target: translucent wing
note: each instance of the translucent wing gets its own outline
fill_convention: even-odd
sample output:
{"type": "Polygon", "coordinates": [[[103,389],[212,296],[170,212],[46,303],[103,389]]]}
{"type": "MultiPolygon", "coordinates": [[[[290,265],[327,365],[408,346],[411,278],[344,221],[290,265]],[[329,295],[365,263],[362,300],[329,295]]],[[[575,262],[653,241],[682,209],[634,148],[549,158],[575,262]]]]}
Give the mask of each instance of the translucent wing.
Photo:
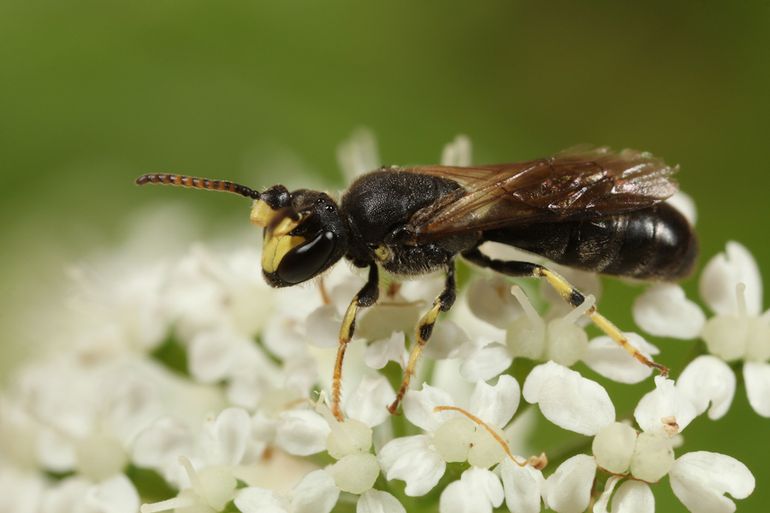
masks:
{"type": "Polygon", "coordinates": [[[676,192],[678,185],[671,177],[678,169],[647,153],[630,150],[614,152],[607,148],[580,148],[565,151],[548,158],[519,163],[472,167],[429,166],[403,169],[403,171],[443,177],[457,181],[462,187],[452,194],[416,212],[412,217],[407,227],[416,239],[426,240],[460,232],[483,230],[537,222],[593,218],[642,209],[668,198],[676,192]]]}

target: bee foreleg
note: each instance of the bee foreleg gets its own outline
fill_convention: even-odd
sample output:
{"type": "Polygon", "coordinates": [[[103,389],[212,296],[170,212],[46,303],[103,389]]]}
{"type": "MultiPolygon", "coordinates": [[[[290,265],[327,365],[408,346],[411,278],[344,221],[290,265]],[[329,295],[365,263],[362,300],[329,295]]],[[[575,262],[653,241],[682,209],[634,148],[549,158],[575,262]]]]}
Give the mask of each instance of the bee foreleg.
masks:
{"type": "Polygon", "coordinates": [[[334,370],[332,385],[332,400],[331,411],[338,420],[342,421],[343,417],[340,405],[341,401],[342,373],[343,362],[346,349],[355,332],[356,315],[359,309],[371,306],[377,302],[379,295],[379,276],[377,264],[370,264],[367,282],[353,298],[346,311],[340,329],[338,350],[334,370]]]}
{"type": "Polygon", "coordinates": [[[448,311],[454,303],[456,296],[455,269],[454,262],[450,261],[447,269],[444,289],[441,293],[434,301],[432,308],[420,319],[417,329],[416,341],[411,351],[407,365],[404,371],[402,381],[394,401],[388,408],[391,414],[395,414],[401,401],[408,390],[411,378],[415,372],[417,363],[425,346],[432,335],[433,329],[437,320],[439,313],[448,311]]]}
{"type": "MultiPolygon", "coordinates": [[[[473,263],[513,277],[535,277],[544,278],[549,285],[566,301],[574,307],[581,305],[585,299],[585,295],[573,286],[559,274],[541,265],[528,262],[514,261],[505,261],[491,258],[483,254],[477,247],[462,253],[462,257],[473,263]]],[[[592,306],[586,313],[594,324],[638,361],[646,366],[657,369],[664,376],[668,375],[668,369],[664,366],[653,361],[642,353],[632,344],[621,330],[605,317],[598,312],[596,306],[592,306]]]]}

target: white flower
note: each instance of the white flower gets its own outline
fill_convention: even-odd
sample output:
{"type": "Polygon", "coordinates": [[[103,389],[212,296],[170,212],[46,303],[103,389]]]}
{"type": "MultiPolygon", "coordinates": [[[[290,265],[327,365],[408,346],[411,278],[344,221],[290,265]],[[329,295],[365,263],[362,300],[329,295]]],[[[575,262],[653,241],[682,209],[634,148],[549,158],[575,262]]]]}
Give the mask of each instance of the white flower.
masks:
{"type": "Polygon", "coordinates": [[[18,513],[37,513],[41,507],[41,496],[45,488],[45,482],[42,476],[35,472],[26,472],[1,460],[0,463],[0,497],[0,511],[18,513]]]}
{"type": "Polygon", "coordinates": [[[739,500],[747,497],[753,492],[755,484],[754,477],[745,465],[731,457],[711,452],[698,451],[686,454],[677,459],[670,472],[670,480],[673,492],[687,508],[694,513],[706,512],[721,513],[729,513],[735,510],[735,504],[723,494],[727,493],[739,500]]]}
{"type": "Polygon", "coordinates": [[[457,411],[451,396],[443,390],[424,384],[421,391],[408,391],[404,401],[404,414],[410,422],[424,430],[425,434],[397,438],[389,442],[379,451],[378,457],[387,479],[400,479],[406,481],[406,494],[410,496],[421,496],[430,491],[444,474],[447,462],[457,462],[468,461],[471,465],[484,469],[499,463],[507,456],[501,443],[502,429],[514,415],[520,400],[519,386],[513,378],[503,374],[493,387],[482,381],[478,382],[470,399],[467,412],[483,422],[486,428],[457,411]]]}
{"type": "Polygon", "coordinates": [[[451,483],[445,488],[440,497],[439,508],[440,513],[492,513],[493,509],[501,505],[505,496],[502,484],[496,475],[488,470],[474,467],[463,472],[460,479],[451,483]]]}
{"type": "MultiPolygon", "coordinates": [[[[538,403],[545,417],[561,427],[586,435],[594,435],[592,446],[594,456],[578,455],[567,460],[547,479],[543,496],[548,507],[560,513],[577,513],[587,508],[596,469],[601,468],[617,476],[634,478],[638,484],[621,486],[613,502],[614,511],[651,511],[652,497],[648,483],[655,483],[668,474],[676,494],[691,511],[698,513],[705,510],[697,508],[696,498],[717,502],[730,502],[721,495],[726,491],[738,498],[745,498],[754,487],[753,476],[742,464],[726,456],[708,453],[713,460],[727,461],[731,464],[709,466],[707,470],[699,471],[696,463],[705,460],[696,453],[688,453],[675,460],[673,449],[676,436],[696,417],[696,408],[674,382],[661,377],[656,377],[656,388],[641,399],[633,415],[642,431],[638,432],[628,425],[615,421],[615,411],[607,393],[599,384],[582,377],[576,372],[550,362],[534,368],[524,385],[523,394],[526,401],[538,403]]],[[[610,480],[596,511],[607,511],[607,503],[618,480],[610,480]]]]}
{"type": "Polygon", "coordinates": [[[192,461],[186,456],[180,456],[179,461],[188,476],[187,486],[180,486],[182,490],[177,497],[157,503],[142,505],[142,513],[148,513],[172,510],[176,508],[200,506],[219,512],[235,496],[237,481],[240,477],[241,465],[249,462],[250,458],[260,453],[252,450],[253,436],[251,418],[245,410],[238,408],[227,408],[214,418],[206,419],[197,444],[198,450],[197,459],[200,470],[196,469],[192,461]]]}
{"type": "Polygon", "coordinates": [[[639,513],[654,513],[655,509],[655,505],[654,496],[649,486],[645,483],[639,481],[629,480],[624,481],[615,492],[615,487],[621,479],[619,476],[613,476],[608,479],[604,490],[594,507],[594,513],[639,513]],[[609,503],[611,498],[611,510],[607,508],[609,503]]]}
{"type": "Polygon", "coordinates": [[[743,373],[750,405],[760,415],[770,418],[770,315],[770,311],[762,313],[762,282],[756,262],[750,252],[738,242],[728,242],[725,252],[715,256],[706,265],[700,278],[700,295],[716,316],[706,320],[700,308],[686,298],[681,288],[675,285],[655,285],[637,299],[634,306],[634,315],[637,323],[646,331],[655,335],[689,339],[701,335],[713,357],[696,359],[690,362],[677,383],[698,407],[699,414],[710,406],[709,415],[713,420],[719,418],[728,412],[735,390],[735,379],[725,362],[744,360],[743,373]]]}
{"type": "Polygon", "coordinates": [[[545,480],[541,471],[531,465],[521,466],[507,458],[496,468],[500,475],[505,494],[505,501],[508,508],[512,513],[538,513],[541,509],[541,500],[545,485],[545,480]]]}
{"type": "MultiPolygon", "coordinates": [[[[326,472],[322,470],[316,470],[306,475],[300,483],[287,495],[278,494],[271,490],[255,487],[249,487],[241,490],[235,498],[235,506],[243,513],[330,513],[336,504],[340,493],[332,477],[326,472]]],[[[392,494],[372,489],[365,492],[359,497],[356,507],[357,513],[407,513],[404,508],[392,494]]]]}
{"type": "Polygon", "coordinates": [[[471,165],[472,155],[472,147],[470,139],[466,136],[461,134],[455,137],[451,142],[446,144],[443,148],[440,161],[442,165],[449,166],[455,166],[466,167],[471,165]]]}
{"type": "Polygon", "coordinates": [[[347,183],[351,182],[357,177],[365,173],[375,170],[381,166],[381,164],[376,139],[372,132],[366,128],[359,128],[347,139],[340,143],[337,149],[337,160],[345,178],[347,183]]]}
{"type": "MultiPolygon", "coordinates": [[[[343,372],[342,421],[333,416],[325,402],[338,349],[341,318],[365,280],[365,271],[338,265],[311,283],[278,291],[268,288],[261,276],[259,249],[223,252],[196,246],[177,263],[153,257],[148,265],[135,250],[107,263],[108,273],[79,269],[82,289],[74,294],[83,315],[73,315],[75,331],[51,334],[52,346],[65,350],[23,368],[10,388],[0,396],[0,510],[27,513],[216,513],[236,508],[243,513],[326,513],[355,504],[356,513],[407,513],[397,497],[376,487],[385,478],[405,481],[405,495],[425,497],[408,502],[447,513],[488,513],[505,507],[513,513],[538,513],[545,506],[560,513],[584,510],[594,498],[596,513],[649,513],[655,508],[650,484],[668,475],[675,494],[693,512],[728,512],[754,489],[753,475],[737,460],[711,452],[692,452],[674,459],[680,432],[703,410],[715,419],[727,411],[735,389],[735,375],[714,355],[698,357],[676,383],[660,378],[634,411],[638,428],[616,421],[614,405],[602,387],[563,366],[582,361],[599,373],[619,381],[637,382],[650,374],[606,336],[589,342],[583,329],[600,286],[596,274],[559,270],[590,296],[575,310],[544,283],[527,282],[529,296],[500,274],[474,278],[453,309],[437,323],[423,358],[440,362],[420,366],[412,380],[425,383],[420,391],[408,391],[402,407],[409,426],[386,412],[394,398],[392,361],[403,368],[419,320],[445,286],[441,273],[401,283],[384,274],[378,304],[359,313],[343,372]],[[504,373],[516,356],[551,361],[532,370],[522,394],[554,424],[591,437],[593,453],[566,459],[547,480],[543,477],[544,455],[526,460],[511,451],[511,439],[520,444],[538,413],[511,423],[522,395],[517,381],[504,373]],[[172,489],[165,501],[139,505],[156,471],[172,489]],[[601,498],[591,493],[597,472],[611,473],[601,498]],[[463,472],[452,482],[444,475],[459,469],[463,472]]],[[[701,289],[717,316],[704,325],[703,314],[675,287],[654,287],[639,302],[638,315],[654,333],[689,335],[702,331],[712,353],[727,359],[742,359],[752,405],[767,402],[756,394],[770,388],[765,337],[770,314],[762,315],[758,272],[748,252],[730,244],[726,255],[707,268],[701,289]]],[[[350,177],[381,167],[374,137],[361,130],[339,149],[341,167],[350,177]]],[[[460,135],[441,152],[443,165],[468,166],[471,161],[471,141],[460,135]]],[[[505,258],[522,252],[488,243],[488,254],[505,258]]],[[[632,343],[650,355],[658,350],[631,333],[632,343]]],[[[165,243],[165,230],[152,230],[156,247],[165,243]]],[[[676,199],[685,211],[692,211],[685,198],[676,199]]]]}
{"type": "MultiPolygon", "coordinates": [[[[516,298],[523,314],[507,322],[506,347],[485,341],[477,342],[474,350],[465,353],[467,360],[464,365],[469,366],[480,379],[488,379],[507,368],[513,359],[520,357],[541,361],[553,361],[569,367],[581,360],[596,372],[610,379],[625,383],[637,383],[647,378],[652,372],[651,368],[641,365],[621,347],[608,337],[599,337],[590,341],[580,323],[585,314],[594,304],[594,296],[588,296],[583,304],[549,320],[540,316],[522,289],[515,285],[511,290],[511,295],[516,298]]],[[[648,356],[658,354],[658,350],[635,333],[625,334],[642,353],[648,356]]],[[[502,322],[493,311],[481,315],[494,322],[502,322]]],[[[506,316],[514,313],[509,306],[506,316]]],[[[490,289],[491,281],[484,285],[490,289]]],[[[480,282],[476,287],[482,287],[480,282]]]]}
{"type": "Polygon", "coordinates": [[[133,484],[126,476],[119,474],[107,480],[97,483],[93,483],[86,479],[77,477],[68,478],[47,490],[42,497],[40,513],[135,513],[139,510],[140,498],[133,484]]]}
{"type": "Polygon", "coordinates": [[[268,508],[274,508],[276,512],[284,511],[288,512],[305,511],[305,506],[316,511],[331,511],[341,491],[359,496],[356,511],[404,513],[405,511],[396,498],[388,493],[372,489],[380,473],[380,468],[376,456],[371,453],[373,433],[372,427],[384,422],[387,416],[386,405],[396,397],[394,392],[383,376],[363,379],[355,394],[345,403],[344,410],[347,416],[342,422],[336,419],[326,404],[320,401],[317,406],[318,414],[327,423],[323,447],[329,455],[338,461],[323,469],[310,473],[303,481],[306,485],[294,490],[290,499],[279,497],[266,490],[252,488],[242,492],[236,500],[236,504],[242,512],[261,511],[268,508]],[[317,499],[319,492],[323,497],[317,499]],[[321,499],[322,504],[316,504],[321,499]]]}
{"type": "Polygon", "coordinates": [[[238,252],[225,256],[215,254],[198,245],[173,269],[164,292],[164,306],[177,334],[186,342],[200,332],[215,329],[228,328],[248,338],[258,332],[272,313],[272,296],[276,293],[262,280],[259,251],[255,249],[238,252]]]}

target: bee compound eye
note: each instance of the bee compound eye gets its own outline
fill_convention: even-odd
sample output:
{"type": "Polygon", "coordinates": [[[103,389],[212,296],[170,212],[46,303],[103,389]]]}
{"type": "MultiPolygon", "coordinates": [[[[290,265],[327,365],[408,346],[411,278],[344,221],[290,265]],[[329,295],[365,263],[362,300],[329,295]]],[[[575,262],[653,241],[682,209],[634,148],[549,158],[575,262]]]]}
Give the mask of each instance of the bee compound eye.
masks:
{"type": "Polygon", "coordinates": [[[327,268],[333,263],[332,259],[337,241],[336,236],[331,231],[322,231],[309,241],[296,247],[287,253],[281,260],[276,271],[280,279],[287,284],[295,284],[303,282],[315,276],[327,268]]]}

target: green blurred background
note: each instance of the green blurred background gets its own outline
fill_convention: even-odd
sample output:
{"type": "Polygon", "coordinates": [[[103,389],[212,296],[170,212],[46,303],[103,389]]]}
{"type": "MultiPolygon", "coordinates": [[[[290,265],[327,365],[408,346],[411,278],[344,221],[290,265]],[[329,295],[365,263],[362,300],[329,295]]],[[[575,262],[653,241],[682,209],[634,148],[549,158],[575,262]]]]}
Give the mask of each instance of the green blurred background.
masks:
{"type": "MultiPolygon", "coordinates": [[[[297,1],[267,3],[229,0],[205,1],[3,0],[0,4],[0,205],[3,264],[0,273],[3,374],[38,340],[26,335],[30,316],[41,304],[41,295],[59,289],[65,264],[93,251],[117,245],[140,208],[164,204],[195,204],[195,231],[202,237],[245,227],[245,205],[222,195],[177,194],[165,189],[138,189],[131,184],[140,173],[163,170],[238,180],[261,188],[297,169],[341,188],[334,148],[357,127],[368,126],[377,134],[384,163],[436,163],[442,145],[461,132],[472,137],[475,162],[513,161],[542,156],[582,142],[649,150],[682,167],[681,184],[696,200],[699,211],[698,230],[706,258],[723,248],[726,239],[746,243],[770,277],[767,194],[770,178],[767,151],[770,126],[770,4],[764,1],[532,2],[417,2],[402,0],[386,2],[297,1]]],[[[765,511],[770,497],[770,452],[767,439],[769,423],[749,411],[742,386],[729,417],[714,423],[701,419],[686,431],[688,450],[717,448],[746,462],[758,477],[758,490],[738,511],[765,511]]],[[[631,326],[630,303],[636,289],[610,282],[603,309],[622,326],[631,326]]],[[[656,487],[660,511],[682,511],[665,484],[656,487]]],[[[669,359],[674,366],[688,351],[687,344],[672,341],[669,359]]],[[[627,393],[629,405],[641,392],[627,393]]]]}

